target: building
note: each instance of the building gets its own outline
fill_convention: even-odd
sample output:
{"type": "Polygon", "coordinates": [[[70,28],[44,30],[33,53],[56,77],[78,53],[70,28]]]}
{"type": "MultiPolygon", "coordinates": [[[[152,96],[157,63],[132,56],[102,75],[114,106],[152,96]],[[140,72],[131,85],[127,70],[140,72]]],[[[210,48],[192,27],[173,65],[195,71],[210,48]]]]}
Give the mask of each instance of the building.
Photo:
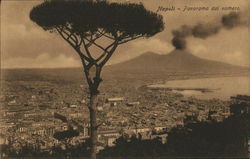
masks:
{"type": "Polygon", "coordinates": [[[115,145],[115,143],[114,143],[116,139],[120,137],[122,135],[116,130],[103,130],[99,132],[98,137],[98,141],[102,143],[104,143],[105,146],[109,146],[110,147],[115,145]]]}
{"type": "Polygon", "coordinates": [[[125,98],[123,97],[116,97],[114,98],[109,98],[105,101],[111,104],[109,105],[111,106],[115,106],[119,104],[117,103],[121,103],[125,101],[125,98]]]}
{"type": "Polygon", "coordinates": [[[118,102],[125,101],[125,98],[123,97],[117,97],[113,98],[109,98],[105,101],[110,102],[118,102]]]}

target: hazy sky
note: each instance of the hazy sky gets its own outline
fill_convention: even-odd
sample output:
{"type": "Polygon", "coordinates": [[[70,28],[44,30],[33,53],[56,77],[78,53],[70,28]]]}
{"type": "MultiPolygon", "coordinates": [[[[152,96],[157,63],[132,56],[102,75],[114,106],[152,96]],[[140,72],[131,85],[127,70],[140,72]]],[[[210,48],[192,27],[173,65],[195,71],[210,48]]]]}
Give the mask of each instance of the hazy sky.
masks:
{"type": "MultiPolygon", "coordinates": [[[[34,67],[38,68],[49,67],[73,67],[80,66],[80,61],[72,48],[62,39],[57,34],[46,32],[29,19],[29,11],[36,5],[43,1],[21,0],[23,1],[7,0],[3,0],[1,4],[1,66],[4,68],[21,68],[26,67],[30,68],[34,67]]],[[[109,64],[115,63],[130,59],[139,55],[145,52],[150,51],[160,54],[167,54],[175,48],[171,45],[172,34],[172,30],[178,29],[182,25],[195,25],[199,23],[208,23],[212,25],[220,23],[220,18],[224,15],[230,13],[230,11],[222,11],[221,7],[239,7],[241,15],[245,19],[249,19],[250,15],[249,11],[250,5],[250,0],[163,0],[130,0],[130,2],[142,2],[146,8],[156,12],[159,6],[166,8],[174,6],[176,11],[157,12],[164,16],[165,27],[164,31],[148,39],[139,39],[123,45],[117,49],[109,64]],[[186,7],[220,7],[219,11],[181,11],[186,7]]],[[[191,53],[200,57],[224,62],[244,66],[249,66],[249,50],[250,36],[249,27],[245,26],[240,26],[233,29],[223,29],[217,34],[204,39],[200,39],[192,37],[187,37],[187,48],[191,53]]]]}

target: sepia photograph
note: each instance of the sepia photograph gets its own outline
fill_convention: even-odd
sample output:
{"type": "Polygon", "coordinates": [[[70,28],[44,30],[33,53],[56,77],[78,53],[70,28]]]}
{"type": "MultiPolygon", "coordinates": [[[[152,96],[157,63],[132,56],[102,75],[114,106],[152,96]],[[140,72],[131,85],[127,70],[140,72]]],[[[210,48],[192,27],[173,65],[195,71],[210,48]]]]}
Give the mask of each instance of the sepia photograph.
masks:
{"type": "Polygon", "coordinates": [[[250,0],[245,0],[1,0],[0,5],[0,38],[0,159],[213,159],[245,159],[250,158],[250,0]]]}

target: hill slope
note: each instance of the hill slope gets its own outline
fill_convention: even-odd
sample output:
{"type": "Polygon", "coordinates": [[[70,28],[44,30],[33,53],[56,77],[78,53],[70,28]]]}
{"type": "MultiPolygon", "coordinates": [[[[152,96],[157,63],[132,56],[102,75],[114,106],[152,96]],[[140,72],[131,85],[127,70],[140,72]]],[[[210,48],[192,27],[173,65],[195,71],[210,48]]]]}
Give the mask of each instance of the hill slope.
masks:
{"type": "MultiPolygon", "coordinates": [[[[197,57],[186,51],[175,50],[170,53],[165,55],[160,55],[155,53],[149,52],[145,53],[140,56],[130,60],[120,63],[108,66],[106,66],[102,74],[105,79],[129,79],[129,78],[133,79],[137,78],[142,79],[155,79],[159,78],[164,79],[170,76],[178,76],[178,78],[186,76],[193,76],[197,77],[201,75],[209,76],[210,75],[232,75],[230,74],[239,75],[245,75],[249,73],[249,69],[244,67],[236,66],[220,62],[213,61],[204,59],[197,57]]],[[[81,81],[85,79],[82,68],[58,68],[56,69],[7,69],[1,70],[1,79],[19,81],[59,81],[68,81],[72,82],[81,81]]]]}
{"type": "Polygon", "coordinates": [[[107,72],[113,72],[117,73],[120,72],[129,73],[152,74],[158,74],[170,72],[179,72],[192,73],[196,72],[203,73],[212,73],[214,74],[224,72],[222,73],[237,72],[246,71],[247,69],[243,67],[237,66],[215,61],[203,59],[193,55],[187,51],[179,50],[175,50],[170,53],[166,55],[161,55],[150,52],[145,53],[140,56],[128,61],[123,62],[118,64],[107,66],[107,72]]]}

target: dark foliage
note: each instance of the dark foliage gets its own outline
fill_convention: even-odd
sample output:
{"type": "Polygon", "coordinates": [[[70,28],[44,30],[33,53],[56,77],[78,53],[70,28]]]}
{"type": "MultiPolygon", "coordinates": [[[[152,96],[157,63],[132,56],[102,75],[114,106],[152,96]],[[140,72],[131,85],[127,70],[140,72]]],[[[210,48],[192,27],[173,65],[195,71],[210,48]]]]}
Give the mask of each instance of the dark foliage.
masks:
{"type": "Polygon", "coordinates": [[[58,140],[62,140],[74,137],[79,136],[79,132],[75,130],[65,130],[67,131],[63,131],[54,133],[53,137],[58,140]]]}
{"type": "Polygon", "coordinates": [[[161,155],[164,150],[163,143],[162,145],[161,141],[157,138],[150,140],[151,139],[146,140],[142,140],[133,136],[129,139],[123,136],[116,140],[116,146],[114,147],[108,147],[99,153],[100,156],[109,156],[124,157],[128,156],[133,157],[142,157],[157,156],[161,155]]]}
{"type": "Polygon", "coordinates": [[[54,113],[54,118],[60,119],[61,121],[67,123],[67,118],[64,116],[58,113],[54,113]]]}
{"type": "Polygon", "coordinates": [[[63,149],[59,146],[55,146],[52,148],[52,152],[54,152],[49,156],[53,156],[53,158],[57,157],[60,158],[64,158],[66,156],[71,156],[75,158],[86,156],[89,156],[90,152],[90,142],[91,141],[87,140],[85,142],[77,144],[78,145],[68,145],[67,149],[63,149]]]}
{"type": "Polygon", "coordinates": [[[136,35],[151,36],[164,29],[164,25],[162,21],[162,16],[152,12],[146,10],[142,4],[133,4],[129,3],[127,4],[111,3],[104,1],[100,2],[86,1],[74,0],[76,1],[56,1],[47,1],[33,8],[30,14],[31,20],[35,22],[45,30],[52,30],[56,27],[62,26],[66,26],[71,27],[74,32],[81,35],[84,35],[96,32],[100,28],[102,28],[108,33],[115,36],[118,31],[125,36],[132,36],[136,35]]]}
{"type": "Polygon", "coordinates": [[[250,120],[249,116],[243,115],[239,117],[232,116],[222,122],[210,122],[190,123],[185,126],[186,127],[173,129],[169,134],[167,147],[171,154],[175,155],[177,154],[182,155],[201,156],[205,156],[209,155],[214,156],[245,156],[245,143],[247,132],[249,132],[249,128],[247,126],[250,120]]]}
{"type": "MultiPolygon", "coordinates": [[[[247,137],[250,132],[250,116],[249,112],[237,111],[238,112],[243,112],[240,114],[234,114],[228,117],[228,118],[221,122],[212,121],[187,123],[184,127],[177,127],[173,128],[169,133],[168,131],[167,144],[162,144],[159,139],[146,140],[142,140],[137,138],[133,138],[129,139],[122,137],[116,140],[116,146],[107,148],[101,151],[99,155],[105,158],[110,157],[129,158],[129,157],[133,158],[133,156],[142,157],[151,156],[152,158],[156,158],[164,156],[170,158],[181,157],[188,158],[186,157],[203,158],[233,158],[231,157],[239,158],[243,158],[247,156],[247,137]]],[[[241,110],[244,110],[247,105],[240,102],[234,102],[231,106],[235,108],[236,107],[241,110]]]]}

